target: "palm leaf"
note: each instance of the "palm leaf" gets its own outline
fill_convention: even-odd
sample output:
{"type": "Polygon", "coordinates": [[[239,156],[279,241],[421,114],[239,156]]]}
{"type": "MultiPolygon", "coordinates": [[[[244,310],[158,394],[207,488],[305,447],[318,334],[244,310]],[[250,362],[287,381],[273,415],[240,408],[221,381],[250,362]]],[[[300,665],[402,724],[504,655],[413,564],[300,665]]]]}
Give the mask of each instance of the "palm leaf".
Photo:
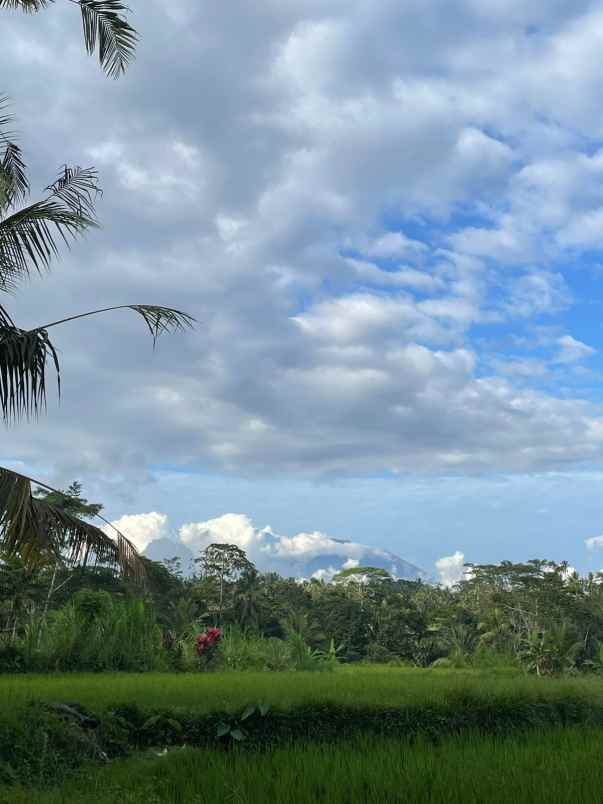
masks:
{"type": "Polygon", "coordinates": [[[27,332],[17,328],[6,311],[0,305],[0,408],[5,422],[17,419],[24,415],[29,418],[38,414],[40,408],[46,406],[46,365],[49,358],[54,364],[60,396],[60,368],[57,354],[45,329],[40,329],[27,332]]]}
{"type": "MultiPolygon", "coordinates": [[[[9,290],[14,286],[19,278],[30,273],[32,268],[39,272],[48,268],[53,257],[58,256],[58,237],[67,244],[88,229],[98,226],[94,213],[94,201],[100,190],[97,184],[97,175],[95,169],[69,168],[65,166],[56,181],[45,189],[49,194],[47,198],[29,205],[0,220],[0,289],[9,290]]],[[[13,164],[13,171],[20,169],[13,164]]]]}
{"type": "Polygon", "coordinates": [[[15,186],[26,184],[25,167],[20,157],[20,151],[10,139],[12,132],[5,129],[12,122],[13,116],[7,112],[8,100],[7,96],[0,96],[0,142],[5,148],[5,153],[0,164],[0,212],[10,206],[13,198],[19,195],[18,189],[15,194],[15,186]]]}
{"type": "Polygon", "coordinates": [[[46,404],[46,367],[49,360],[54,364],[60,396],[60,368],[57,353],[48,336],[48,329],[63,323],[119,309],[130,309],[143,316],[155,344],[158,336],[193,327],[194,320],[190,315],[171,308],[148,305],[123,305],[88,312],[56,321],[30,331],[18,329],[8,314],[0,306],[0,407],[5,424],[24,417],[36,416],[46,404]]]}
{"type": "MultiPolygon", "coordinates": [[[[134,56],[138,35],[122,15],[130,10],[119,0],[70,0],[80,6],[86,50],[91,56],[97,49],[101,67],[110,77],[117,78],[124,72],[134,56]]],[[[50,6],[55,0],[0,0],[0,9],[20,10],[26,13],[36,13],[50,6]]]]}
{"type": "Polygon", "coordinates": [[[49,6],[55,0],[0,0],[0,9],[5,8],[11,10],[20,10],[26,13],[35,13],[49,6]]]}
{"type": "Polygon", "coordinates": [[[195,320],[192,316],[177,310],[160,306],[144,305],[129,305],[128,308],[140,314],[146,322],[155,345],[158,337],[163,334],[172,334],[174,332],[192,328],[194,324],[195,320]]]}
{"type": "Polygon", "coordinates": [[[91,555],[95,563],[110,563],[119,568],[123,574],[140,580],[144,579],[144,564],[132,543],[119,531],[115,529],[116,539],[112,539],[100,529],[32,495],[31,483],[53,491],[58,491],[38,481],[0,466],[0,550],[5,558],[18,556],[29,566],[58,562],[70,564],[77,564],[91,555]]]}
{"type": "Polygon", "coordinates": [[[103,194],[98,184],[98,174],[94,168],[82,168],[78,166],[71,168],[65,164],[55,182],[45,188],[46,192],[63,203],[66,208],[77,213],[82,217],[95,223],[95,202],[98,196],[103,194]]]}
{"type": "Polygon", "coordinates": [[[8,207],[25,199],[29,192],[29,185],[26,173],[26,167],[22,157],[21,149],[17,145],[12,142],[7,142],[5,148],[5,152],[0,165],[0,209],[8,207]]]}
{"type": "Polygon", "coordinates": [[[81,10],[85,44],[87,51],[91,56],[98,47],[99,61],[103,70],[111,77],[116,78],[125,71],[134,55],[138,36],[136,32],[124,18],[121,14],[130,10],[119,0],[78,0],[81,10]]]}

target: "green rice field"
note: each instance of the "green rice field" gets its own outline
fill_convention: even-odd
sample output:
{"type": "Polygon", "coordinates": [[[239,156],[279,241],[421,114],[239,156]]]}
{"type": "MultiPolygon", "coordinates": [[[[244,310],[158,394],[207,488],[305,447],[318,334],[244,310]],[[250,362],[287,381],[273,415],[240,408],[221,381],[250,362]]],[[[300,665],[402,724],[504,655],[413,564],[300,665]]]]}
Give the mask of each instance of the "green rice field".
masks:
{"type": "Polygon", "coordinates": [[[329,703],[362,707],[391,707],[445,703],[451,696],[460,697],[467,694],[488,700],[501,698],[510,699],[548,700],[569,695],[597,703],[603,703],[603,679],[592,677],[541,679],[512,672],[473,671],[403,668],[380,666],[341,667],[332,673],[300,672],[236,672],[199,674],[121,673],[0,676],[0,717],[32,700],[76,702],[96,710],[123,703],[135,703],[142,707],[180,709],[199,713],[215,711],[237,711],[251,702],[262,701],[278,709],[329,703]]]}
{"type": "Polygon", "coordinates": [[[394,740],[362,740],[327,750],[318,746],[293,746],[266,754],[175,749],[162,757],[152,755],[113,763],[111,767],[82,773],[59,789],[42,792],[11,790],[10,797],[0,797],[1,804],[205,804],[223,802],[297,804],[354,804],[385,804],[389,802],[460,804],[485,804],[502,802],[525,804],[572,802],[576,804],[595,804],[603,799],[603,735],[600,731],[566,729],[506,739],[471,736],[447,740],[438,745],[419,743],[412,746],[394,740]]]}
{"type": "Polygon", "coordinates": [[[0,676],[0,749],[0,780],[11,762],[20,775],[0,789],[0,804],[202,804],[209,802],[308,804],[316,802],[366,803],[397,802],[487,803],[492,802],[571,802],[577,804],[603,801],[603,679],[592,677],[540,679],[512,671],[431,669],[373,666],[338,667],[334,672],[162,674],[71,674],[0,676]],[[123,704],[139,706],[146,717],[162,710],[182,719],[183,737],[162,743],[160,730],[150,743],[135,743],[105,764],[85,756],[70,764],[65,758],[73,755],[72,738],[56,731],[50,741],[21,721],[30,703],[77,703],[97,715],[123,704]],[[219,742],[215,724],[227,713],[239,714],[248,704],[268,703],[274,715],[264,743],[219,742]],[[418,725],[413,737],[404,725],[395,731],[381,731],[381,725],[404,710],[415,714],[397,722],[418,725]],[[339,727],[324,730],[339,717],[354,729],[342,737],[339,727]],[[302,718],[306,725],[294,741],[286,730],[302,718]],[[19,765],[14,738],[18,740],[27,762],[19,765]],[[204,743],[198,739],[209,720],[212,724],[204,743]]]}

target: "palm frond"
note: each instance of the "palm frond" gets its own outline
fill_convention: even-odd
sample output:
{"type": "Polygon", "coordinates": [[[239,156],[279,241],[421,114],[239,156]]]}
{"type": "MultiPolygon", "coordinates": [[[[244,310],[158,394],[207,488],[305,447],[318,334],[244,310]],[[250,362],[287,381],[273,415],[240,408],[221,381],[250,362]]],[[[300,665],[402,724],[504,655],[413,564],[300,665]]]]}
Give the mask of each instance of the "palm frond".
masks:
{"type": "Polygon", "coordinates": [[[87,51],[91,56],[98,47],[99,62],[102,68],[110,77],[117,78],[124,72],[134,56],[138,35],[122,15],[130,10],[119,0],[78,0],[81,10],[85,44],[87,51]]]}
{"type": "Polygon", "coordinates": [[[16,327],[7,312],[0,305],[0,408],[5,422],[16,420],[24,416],[28,418],[37,416],[41,408],[46,408],[46,366],[49,359],[53,362],[57,377],[58,390],[60,395],[60,368],[57,354],[45,329],[40,329],[27,332],[16,327]]]}
{"type": "Polygon", "coordinates": [[[163,334],[171,334],[177,331],[182,331],[186,329],[191,329],[194,325],[195,319],[190,315],[175,309],[160,306],[144,305],[128,305],[129,308],[139,313],[145,321],[153,338],[154,346],[158,337],[163,334]]]}
{"type": "Polygon", "coordinates": [[[192,316],[172,308],[149,305],[122,305],[92,311],[55,321],[30,331],[20,330],[0,305],[0,408],[6,424],[21,418],[36,416],[46,405],[46,367],[49,360],[53,363],[57,378],[58,390],[60,396],[60,367],[57,353],[49,338],[47,330],[60,324],[114,310],[125,309],[133,310],[143,317],[153,338],[154,346],[159,336],[192,327],[195,321],[192,316]]]}
{"type": "Polygon", "coordinates": [[[26,13],[35,13],[49,6],[55,0],[0,0],[0,9],[20,10],[26,13]]]}
{"type": "Polygon", "coordinates": [[[3,130],[12,122],[14,118],[12,114],[6,111],[9,105],[9,100],[8,96],[0,95],[0,142],[7,143],[12,135],[12,132],[3,130]]]}
{"type": "Polygon", "coordinates": [[[93,168],[83,168],[76,166],[72,168],[64,165],[56,181],[44,189],[54,197],[59,199],[66,208],[95,223],[95,202],[99,195],[102,196],[102,191],[98,184],[98,172],[93,168]]]}
{"type": "Polygon", "coordinates": [[[48,268],[53,257],[58,255],[58,236],[67,244],[88,229],[98,226],[94,213],[94,200],[100,191],[96,183],[96,173],[93,169],[69,168],[65,167],[57,180],[46,189],[49,193],[48,197],[23,208],[0,220],[0,289],[11,289],[20,278],[29,274],[32,268],[39,272],[48,268]]]}
{"type": "Polygon", "coordinates": [[[22,157],[21,149],[12,142],[6,142],[5,151],[0,166],[0,209],[7,208],[16,203],[23,201],[29,193],[29,185],[26,173],[26,167],[22,157]]]}
{"type": "Polygon", "coordinates": [[[32,483],[52,491],[58,491],[38,481],[0,466],[0,550],[5,557],[19,556],[26,564],[33,566],[45,563],[60,563],[76,564],[89,555],[95,562],[109,563],[118,567],[123,574],[140,580],[144,580],[144,563],[133,545],[121,532],[114,528],[116,539],[112,539],[102,530],[32,495],[32,483]]]}

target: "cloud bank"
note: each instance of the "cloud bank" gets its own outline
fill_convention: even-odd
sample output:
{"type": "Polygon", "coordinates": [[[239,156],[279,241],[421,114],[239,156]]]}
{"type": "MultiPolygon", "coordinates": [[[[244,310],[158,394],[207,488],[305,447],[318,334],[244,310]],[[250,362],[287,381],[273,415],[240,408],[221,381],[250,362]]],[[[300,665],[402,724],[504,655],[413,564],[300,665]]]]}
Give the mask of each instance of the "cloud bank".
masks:
{"type": "Polygon", "coordinates": [[[42,422],[7,434],[5,455],[63,478],[96,476],[108,494],[149,479],[149,466],[197,466],[209,471],[319,476],[422,472],[539,471],[603,461],[603,410],[577,369],[586,358],[597,368],[595,346],[564,317],[585,294],[579,263],[602,251],[603,159],[600,110],[602,10],[588,1],[478,4],[474,0],[330,3],[234,2],[216,5],[209,17],[191,0],[151,1],[133,11],[142,35],[137,62],[118,85],[106,82],[75,40],[70,4],[29,19],[3,11],[6,46],[0,55],[1,73],[8,77],[35,183],[44,186],[60,161],[98,164],[106,192],[100,212],[106,228],[77,246],[49,278],[36,280],[15,300],[14,315],[23,327],[102,304],[143,301],[173,304],[198,316],[198,332],[164,341],[154,357],[140,325],[126,316],[72,324],[55,334],[64,362],[64,402],[42,422]],[[552,328],[547,348],[540,337],[543,325],[552,328]]]}
{"type": "Polygon", "coordinates": [[[338,540],[318,531],[297,534],[291,537],[275,533],[269,525],[258,529],[247,515],[230,513],[201,522],[184,523],[176,532],[169,533],[167,515],[154,512],[124,516],[112,523],[141,550],[156,561],[181,555],[186,570],[191,560],[212,543],[231,543],[243,549],[261,571],[276,571],[285,576],[308,577],[329,581],[335,574],[343,569],[360,566],[377,566],[386,569],[396,578],[428,577],[426,572],[388,551],[352,541],[338,540]]]}

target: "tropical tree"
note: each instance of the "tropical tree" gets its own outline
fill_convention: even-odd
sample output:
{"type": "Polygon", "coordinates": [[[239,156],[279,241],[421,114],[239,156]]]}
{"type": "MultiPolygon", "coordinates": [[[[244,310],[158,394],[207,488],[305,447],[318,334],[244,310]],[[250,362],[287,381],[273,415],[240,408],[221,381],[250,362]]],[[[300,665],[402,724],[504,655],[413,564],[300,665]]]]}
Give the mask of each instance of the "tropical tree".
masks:
{"type": "Polygon", "coordinates": [[[99,503],[90,503],[86,498],[82,497],[82,485],[79,481],[75,481],[65,490],[50,491],[40,488],[33,491],[34,497],[42,499],[53,506],[82,518],[87,519],[93,518],[99,514],[103,509],[103,505],[99,503]]]}
{"type": "MultiPolygon", "coordinates": [[[[95,204],[100,192],[95,168],[63,167],[55,181],[46,187],[42,199],[29,202],[30,188],[23,156],[10,131],[11,116],[6,112],[6,99],[0,98],[0,294],[12,291],[33,272],[44,273],[59,253],[59,244],[66,244],[98,225],[95,213],[95,204]]],[[[32,482],[55,496],[59,490],[5,467],[0,467],[0,554],[6,558],[18,556],[28,565],[62,562],[75,563],[89,554],[99,561],[116,564],[126,574],[141,575],[143,566],[133,545],[118,530],[114,539],[64,506],[56,505],[56,498],[45,498],[32,494],[32,482]]],[[[60,395],[60,366],[57,352],[48,334],[49,329],[73,320],[120,309],[131,309],[143,318],[155,342],[159,335],[192,326],[193,317],[172,308],[152,305],[131,304],[93,310],[46,323],[29,330],[19,328],[0,302],[0,412],[5,423],[36,416],[46,405],[46,375],[49,362],[55,370],[60,395]]],[[[134,52],[137,35],[121,14],[127,8],[117,0],[72,0],[81,9],[86,47],[90,53],[97,49],[101,66],[107,74],[116,77],[124,71],[134,52]]],[[[52,0],[0,0],[0,8],[17,9],[31,13],[40,11],[52,5],[52,0]]]]}
{"type": "Polygon", "coordinates": [[[221,624],[224,601],[225,586],[235,581],[244,574],[252,573],[255,569],[253,563],[248,559],[244,550],[231,543],[213,543],[208,546],[194,562],[200,564],[203,579],[214,581],[217,586],[218,597],[217,606],[217,625],[221,624]]]}
{"type": "MultiPolygon", "coordinates": [[[[65,167],[56,181],[47,187],[43,200],[27,203],[29,188],[24,160],[18,146],[8,138],[6,129],[11,117],[3,113],[0,117],[0,144],[5,149],[0,164],[0,292],[9,292],[33,271],[42,272],[50,267],[52,259],[58,255],[60,241],[67,243],[97,225],[94,206],[99,191],[95,170],[65,167]]],[[[74,562],[86,553],[92,553],[97,559],[117,562],[125,572],[141,571],[134,546],[118,532],[116,542],[98,528],[83,521],[72,513],[32,494],[31,482],[51,492],[58,492],[44,483],[0,466],[0,550],[7,556],[20,555],[28,563],[56,561],[62,557],[74,562]]],[[[0,410],[6,425],[23,417],[35,417],[46,404],[47,366],[51,362],[56,375],[60,395],[60,366],[57,352],[48,334],[48,329],[73,320],[119,309],[131,309],[143,318],[154,340],[162,334],[191,326],[194,320],[185,313],[167,307],[133,304],[90,311],[24,330],[17,326],[4,306],[0,303],[0,410]]]]}

